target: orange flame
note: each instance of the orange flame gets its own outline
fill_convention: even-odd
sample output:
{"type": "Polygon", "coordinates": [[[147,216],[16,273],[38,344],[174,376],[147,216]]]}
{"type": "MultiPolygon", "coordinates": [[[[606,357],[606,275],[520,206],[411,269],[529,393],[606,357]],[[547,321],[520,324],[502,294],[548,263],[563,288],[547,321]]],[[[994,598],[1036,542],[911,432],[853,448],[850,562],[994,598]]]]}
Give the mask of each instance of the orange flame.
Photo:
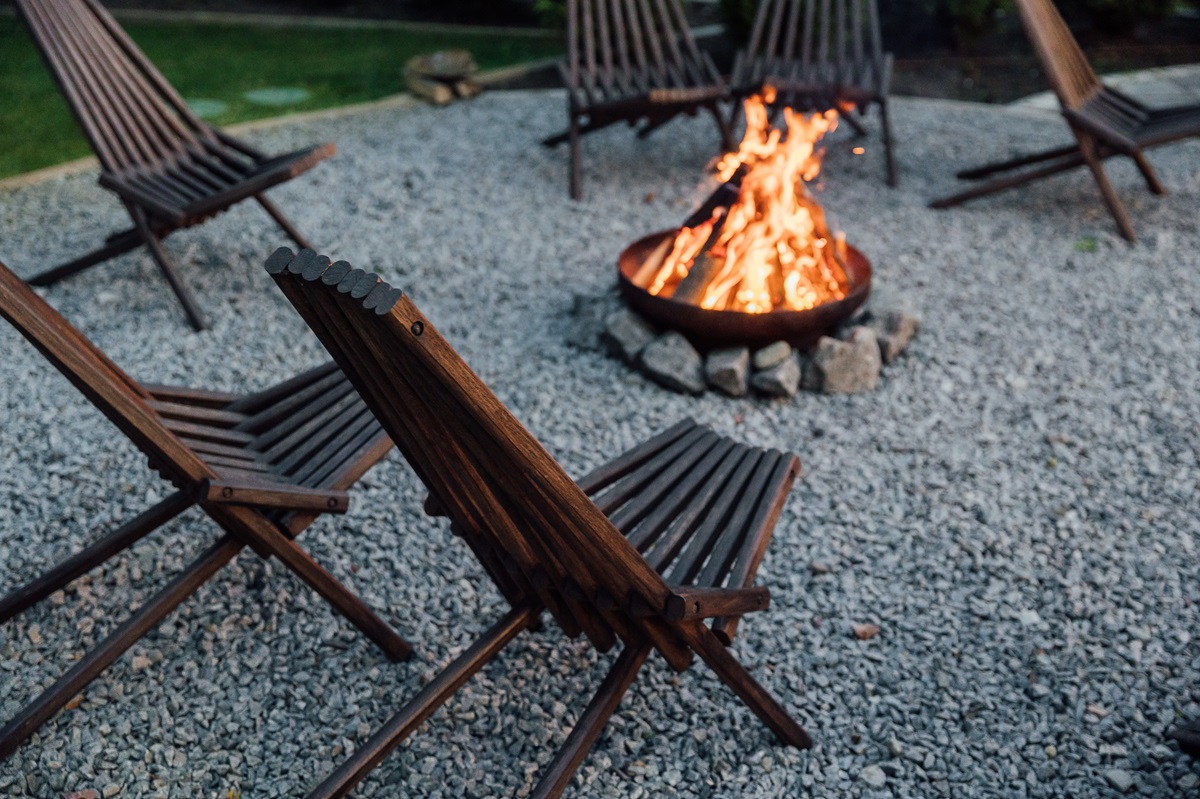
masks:
{"type": "Polygon", "coordinates": [[[707,309],[763,313],[778,309],[805,310],[843,298],[850,287],[845,272],[845,238],[830,235],[823,211],[805,187],[818,176],[821,164],[820,139],[837,125],[836,110],[807,117],[785,109],[787,137],[769,124],[767,104],[774,99],[770,89],[764,97],[754,96],[745,102],[747,130],[737,152],[724,155],[717,164],[718,178],[727,182],[742,170],[739,196],[727,210],[719,208],[710,219],[694,227],[681,228],[669,253],[644,286],[651,294],[680,299],[707,309]],[[686,284],[695,269],[691,286],[686,284]],[[677,295],[681,285],[688,287],[677,295]]]}

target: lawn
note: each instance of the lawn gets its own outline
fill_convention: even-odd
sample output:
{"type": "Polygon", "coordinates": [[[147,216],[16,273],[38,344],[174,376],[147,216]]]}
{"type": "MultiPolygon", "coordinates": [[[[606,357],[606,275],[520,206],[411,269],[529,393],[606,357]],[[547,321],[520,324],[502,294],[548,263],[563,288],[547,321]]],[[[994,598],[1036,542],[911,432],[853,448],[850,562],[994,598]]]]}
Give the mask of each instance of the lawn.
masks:
{"type": "MultiPolygon", "coordinates": [[[[402,91],[402,66],[412,55],[453,47],[469,49],[483,70],[558,54],[562,47],[555,37],[469,33],[437,34],[390,29],[333,29],[155,22],[125,24],[126,29],[187,100],[204,100],[206,109],[226,107],[208,117],[213,123],[224,124],[377,99],[402,91]],[[250,103],[245,92],[269,88],[299,88],[309,93],[305,99],[281,106],[250,103]]],[[[89,154],[88,147],[19,19],[0,15],[0,129],[0,178],[44,167],[89,154]]]]}

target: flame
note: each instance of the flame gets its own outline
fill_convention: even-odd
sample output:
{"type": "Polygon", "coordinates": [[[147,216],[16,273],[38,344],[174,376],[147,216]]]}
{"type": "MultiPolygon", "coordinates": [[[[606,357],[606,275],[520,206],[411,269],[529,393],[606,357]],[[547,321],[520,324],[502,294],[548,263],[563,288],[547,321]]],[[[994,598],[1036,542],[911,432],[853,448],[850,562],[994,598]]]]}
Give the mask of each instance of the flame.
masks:
{"type": "Polygon", "coordinates": [[[805,310],[845,297],[849,287],[845,271],[845,244],[843,236],[831,236],[822,209],[809,193],[806,185],[818,177],[822,155],[816,146],[823,136],[837,126],[836,110],[806,117],[785,108],[787,135],[770,125],[767,105],[774,99],[771,89],[745,101],[747,130],[737,152],[725,154],[717,163],[717,176],[725,183],[742,173],[737,199],[726,209],[718,208],[709,219],[693,227],[680,228],[669,253],[644,286],[650,293],[692,302],[706,309],[763,313],[778,309],[805,310]]]}

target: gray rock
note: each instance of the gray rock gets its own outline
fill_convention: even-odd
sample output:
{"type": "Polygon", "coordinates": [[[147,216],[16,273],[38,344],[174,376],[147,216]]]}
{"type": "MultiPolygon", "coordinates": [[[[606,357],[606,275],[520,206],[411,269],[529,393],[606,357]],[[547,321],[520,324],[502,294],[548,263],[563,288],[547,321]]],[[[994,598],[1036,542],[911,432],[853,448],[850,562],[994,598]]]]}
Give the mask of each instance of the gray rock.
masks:
{"type": "Polygon", "coordinates": [[[885,364],[889,363],[904,351],[920,329],[920,319],[916,315],[903,311],[891,311],[881,316],[873,316],[869,326],[875,331],[879,345],[882,359],[885,364]]]}
{"type": "Polygon", "coordinates": [[[754,373],[751,379],[751,385],[757,390],[767,395],[779,397],[791,397],[798,391],[801,378],[801,369],[798,357],[791,354],[772,368],[754,373]]]}
{"type": "Polygon", "coordinates": [[[604,338],[617,354],[631,362],[636,361],[639,354],[655,337],[657,333],[654,328],[634,312],[626,308],[622,308],[609,314],[604,322],[604,338]]]}
{"type": "Polygon", "coordinates": [[[1113,788],[1122,793],[1127,793],[1133,788],[1134,782],[1132,775],[1126,770],[1113,768],[1105,771],[1104,776],[1107,781],[1113,788]]]}
{"type": "Polygon", "coordinates": [[[818,383],[821,391],[828,394],[854,394],[872,390],[877,386],[882,360],[875,332],[871,328],[859,326],[851,330],[848,339],[844,341],[823,336],[819,341],[810,366],[814,373],[810,382],[818,383]]]}
{"type": "Polygon", "coordinates": [[[861,770],[858,777],[869,786],[878,789],[883,788],[887,782],[887,776],[881,767],[877,765],[870,765],[861,770]]]}
{"type": "Polygon", "coordinates": [[[684,336],[674,331],[668,331],[652,341],[642,349],[640,359],[643,371],[654,380],[667,388],[695,395],[702,394],[705,389],[703,362],[700,355],[684,336]]]}
{"type": "Polygon", "coordinates": [[[620,309],[621,301],[619,296],[614,290],[600,295],[592,295],[576,294],[573,299],[572,316],[567,336],[567,343],[582,350],[599,351],[605,350],[604,335],[608,316],[620,309]]]}
{"type": "Polygon", "coordinates": [[[755,371],[760,371],[768,369],[779,364],[791,354],[793,348],[785,341],[777,341],[755,352],[753,356],[753,363],[755,371]]]}
{"type": "Polygon", "coordinates": [[[748,382],[750,357],[748,347],[713,349],[708,355],[705,362],[705,375],[709,385],[730,396],[737,397],[744,396],[748,391],[748,382]]]}

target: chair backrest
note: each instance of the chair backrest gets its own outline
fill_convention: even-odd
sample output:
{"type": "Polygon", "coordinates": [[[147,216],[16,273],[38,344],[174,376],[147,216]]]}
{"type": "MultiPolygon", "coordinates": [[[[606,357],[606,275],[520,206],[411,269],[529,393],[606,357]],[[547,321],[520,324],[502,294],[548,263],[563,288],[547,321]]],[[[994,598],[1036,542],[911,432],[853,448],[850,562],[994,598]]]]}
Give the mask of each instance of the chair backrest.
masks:
{"type": "Polygon", "coordinates": [[[568,68],[571,87],[604,92],[637,93],[656,88],[702,86],[721,83],[720,75],[710,59],[700,51],[691,32],[679,0],[568,0],[568,68]]]}
{"type": "Polygon", "coordinates": [[[1102,86],[1064,20],[1050,0],[1016,0],[1022,23],[1043,69],[1063,108],[1076,110],[1100,91],[1102,86]]]}
{"type": "Polygon", "coordinates": [[[103,167],[111,172],[168,161],[187,150],[216,142],[215,132],[191,112],[185,102],[111,16],[96,0],[16,0],[17,6],[38,47],[103,167]]]}
{"type": "MultiPolygon", "coordinates": [[[[612,630],[623,637],[635,627],[663,650],[656,620],[639,618],[627,610],[635,605],[655,611],[664,608],[670,592],[666,583],[466,364],[408,298],[373,275],[305,250],[296,256],[284,247],[268,260],[267,269],[352,382],[457,530],[470,540],[486,540],[519,567],[544,603],[553,611],[560,597],[575,598],[612,625],[612,630]],[[618,615],[605,616],[599,597],[610,597],[618,615]],[[544,589],[548,578],[559,598],[544,589]]],[[[587,618],[577,619],[590,636],[587,618]]]]}
{"type": "Polygon", "coordinates": [[[840,75],[849,69],[876,66],[882,62],[883,50],[876,0],[761,0],[743,61],[754,76],[770,75],[781,76],[797,69],[817,65],[838,67],[840,75]]]}
{"type": "Polygon", "coordinates": [[[141,385],[124,372],[4,265],[0,262],[0,313],[53,364],[86,398],[124,433],[151,460],[152,466],[178,486],[215,476],[199,457],[164,426],[160,418],[148,405],[149,394],[141,385]]]}

